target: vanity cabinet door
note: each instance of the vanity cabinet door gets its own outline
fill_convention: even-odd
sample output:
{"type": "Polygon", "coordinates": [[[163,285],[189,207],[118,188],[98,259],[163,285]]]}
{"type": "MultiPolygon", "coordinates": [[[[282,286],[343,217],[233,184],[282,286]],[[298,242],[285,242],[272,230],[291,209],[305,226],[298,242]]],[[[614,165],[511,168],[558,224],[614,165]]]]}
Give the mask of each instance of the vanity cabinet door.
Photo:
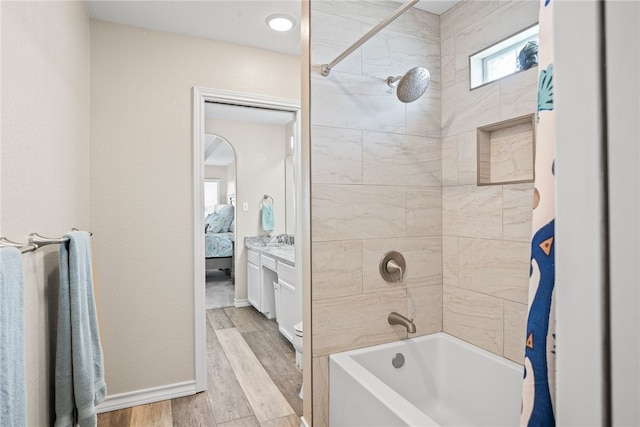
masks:
{"type": "Polygon", "coordinates": [[[280,292],[280,300],[279,319],[278,323],[280,332],[290,341],[292,342],[294,334],[293,325],[294,327],[297,312],[295,287],[280,279],[278,283],[280,292]]]}
{"type": "Polygon", "coordinates": [[[247,290],[248,296],[247,296],[249,303],[253,305],[257,310],[261,311],[261,300],[260,271],[260,267],[252,262],[247,262],[247,290]]]}

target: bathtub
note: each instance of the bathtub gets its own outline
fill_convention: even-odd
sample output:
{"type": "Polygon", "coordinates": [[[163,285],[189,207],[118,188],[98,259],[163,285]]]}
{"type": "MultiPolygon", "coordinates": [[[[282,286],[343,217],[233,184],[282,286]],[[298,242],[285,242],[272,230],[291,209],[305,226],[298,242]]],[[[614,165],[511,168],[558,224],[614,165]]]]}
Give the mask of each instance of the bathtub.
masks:
{"type": "Polygon", "coordinates": [[[444,333],[431,335],[330,355],[330,380],[329,416],[331,427],[354,426],[379,427],[403,426],[519,426],[523,367],[444,333]],[[403,367],[396,368],[391,364],[395,353],[402,353],[405,360],[403,367]]]}

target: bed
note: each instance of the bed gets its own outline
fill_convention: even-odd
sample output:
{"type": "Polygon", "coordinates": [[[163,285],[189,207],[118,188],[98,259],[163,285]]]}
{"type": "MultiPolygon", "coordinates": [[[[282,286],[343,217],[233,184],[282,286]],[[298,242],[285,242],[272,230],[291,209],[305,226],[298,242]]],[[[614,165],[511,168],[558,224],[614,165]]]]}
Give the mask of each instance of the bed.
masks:
{"type": "Polygon", "coordinates": [[[233,260],[235,235],[234,230],[234,209],[233,205],[216,205],[214,212],[207,216],[205,223],[205,266],[206,270],[219,269],[224,269],[229,275],[233,270],[233,260]]]}

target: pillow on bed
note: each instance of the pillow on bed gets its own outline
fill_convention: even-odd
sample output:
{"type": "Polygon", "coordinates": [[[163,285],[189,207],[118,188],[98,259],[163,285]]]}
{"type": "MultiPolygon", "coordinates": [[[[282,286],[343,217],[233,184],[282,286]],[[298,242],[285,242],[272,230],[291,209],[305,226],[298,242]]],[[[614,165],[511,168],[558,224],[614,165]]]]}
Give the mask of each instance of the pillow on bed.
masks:
{"type": "Polygon", "coordinates": [[[227,205],[221,209],[219,213],[213,213],[208,216],[207,219],[205,231],[207,233],[221,233],[228,232],[231,224],[234,218],[233,206],[227,205]]]}
{"type": "Polygon", "coordinates": [[[206,233],[209,227],[210,223],[215,215],[218,215],[215,213],[211,213],[207,215],[205,219],[205,233],[206,233]]]}
{"type": "Polygon", "coordinates": [[[227,205],[221,209],[219,213],[220,216],[224,218],[224,219],[221,226],[221,232],[228,232],[230,228],[231,224],[234,219],[234,209],[232,205],[227,205]]]}
{"type": "Polygon", "coordinates": [[[229,228],[229,232],[235,233],[235,219],[233,219],[231,223],[229,228]]]}

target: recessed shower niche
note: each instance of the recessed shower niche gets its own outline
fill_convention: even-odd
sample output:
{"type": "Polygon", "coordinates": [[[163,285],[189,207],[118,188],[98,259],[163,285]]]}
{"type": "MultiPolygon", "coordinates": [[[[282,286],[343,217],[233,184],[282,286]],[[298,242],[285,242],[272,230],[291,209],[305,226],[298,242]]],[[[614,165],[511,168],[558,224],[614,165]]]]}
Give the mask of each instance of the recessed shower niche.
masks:
{"type": "Polygon", "coordinates": [[[535,113],[477,128],[478,178],[478,185],[492,185],[533,182],[534,176],[535,128],[535,113]]]}

